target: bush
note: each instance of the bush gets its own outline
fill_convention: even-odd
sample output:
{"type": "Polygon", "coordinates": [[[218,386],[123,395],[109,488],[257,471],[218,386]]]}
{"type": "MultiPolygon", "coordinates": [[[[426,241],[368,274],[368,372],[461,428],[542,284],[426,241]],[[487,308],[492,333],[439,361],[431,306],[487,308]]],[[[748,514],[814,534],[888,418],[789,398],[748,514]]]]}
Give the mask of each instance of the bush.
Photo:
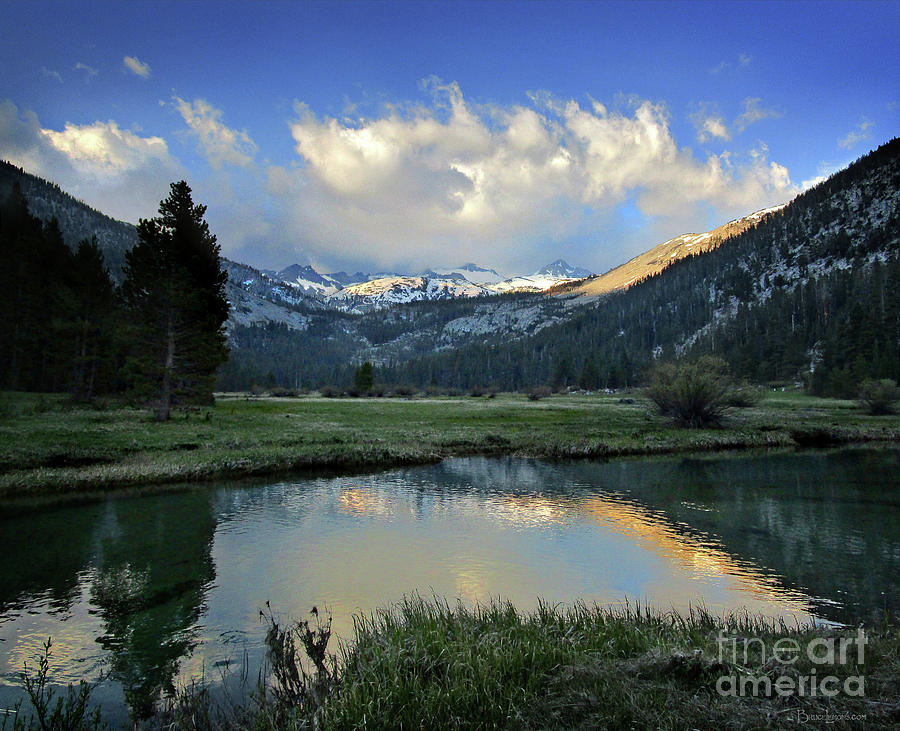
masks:
{"type": "Polygon", "coordinates": [[[402,384],[394,386],[393,391],[393,395],[400,397],[410,397],[416,394],[417,390],[414,386],[409,385],[405,384],[402,384]]]}
{"type": "Polygon", "coordinates": [[[728,397],[727,406],[738,408],[746,408],[755,406],[759,403],[762,394],[760,388],[746,382],[742,382],[741,384],[737,385],[732,388],[728,397]]]}
{"type": "Polygon", "coordinates": [[[728,374],[727,364],[720,357],[704,356],[693,363],[671,364],[660,364],[653,372],[647,394],[663,415],[671,417],[676,423],[689,428],[700,428],[718,425],[729,409],[729,404],[735,396],[735,389],[728,374]]]}
{"type": "Polygon", "coordinates": [[[552,395],[552,389],[548,386],[535,386],[529,390],[527,396],[530,401],[537,401],[543,398],[546,398],[552,395]]]}
{"type": "Polygon", "coordinates": [[[297,398],[299,395],[299,390],[292,388],[274,387],[269,390],[269,395],[273,397],[284,398],[297,398]]]}
{"type": "Polygon", "coordinates": [[[859,390],[859,400],[862,406],[872,415],[883,415],[895,413],[895,404],[900,398],[900,389],[892,379],[882,379],[880,380],[867,380],[862,383],[859,390]]]}

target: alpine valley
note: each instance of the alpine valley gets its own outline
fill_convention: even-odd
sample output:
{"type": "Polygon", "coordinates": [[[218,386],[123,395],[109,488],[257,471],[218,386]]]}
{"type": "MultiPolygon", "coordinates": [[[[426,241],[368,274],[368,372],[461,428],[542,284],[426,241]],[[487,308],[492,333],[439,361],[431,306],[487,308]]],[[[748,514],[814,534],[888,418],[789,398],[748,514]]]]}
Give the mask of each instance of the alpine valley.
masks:
{"type": "MultiPolygon", "coordinates": [[[[900,378],[900,140],[894,139],[784,205],[752,213],[707,232],[680,234],[600,276],[559,259],[534,273],[506,276],[484,262],[405,273],[321,273],[309,265],[296,264],[275,272],[223,259],[228,278],[230,357],[219,371],[219,388],[239,391],[253,386],[303,388],[346,387],[360,362],[372,362],[377,383],[422,387],[516,390],[542,385],[594,389],[633,386],[654,361],[713,353],[725,358],[735,375],[758,382],[802,383],[818,394],[851,395],[862,378],[900,378]]],[[[95,236],[114,283],[121,283],[124,252],[136,243],[135,229],[86,206],[55,186],[5,162],[0,165],[0,199],[6,198],[17,183],[33,215],[47,222],[55,218],[66,244],[74,249],[81,240],[95,236]]]]}

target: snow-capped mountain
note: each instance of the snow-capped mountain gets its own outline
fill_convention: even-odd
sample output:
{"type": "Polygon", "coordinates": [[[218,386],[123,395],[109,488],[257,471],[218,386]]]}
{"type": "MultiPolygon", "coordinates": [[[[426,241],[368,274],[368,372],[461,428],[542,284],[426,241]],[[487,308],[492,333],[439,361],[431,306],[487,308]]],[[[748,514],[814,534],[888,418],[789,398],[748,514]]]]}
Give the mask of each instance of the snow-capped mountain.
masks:
{"type": "Polygon", "coordinates": [[[326,302],[339,309],[354,312],[361,312],[388,307],[393,305],[418,301],[476,297],[492,293],[483,286],[469,282],[464,277],[416,277],[395,276],[380,278],[348,286],[328,296],[326,302]]]}
{"type": "Polygon", "coordinates": [[[321,274],[310,265],[295,264],[276,272],[263,272],[272,280],[281,282],[299,292],[319,299],[329,306],[348,312],[363,312],[409,302],[495,295],[510,292],[542,292],[561,283],[570,282],[592,275],[587,269],[572,266],[559,259],[530,275],[505,278],[495,269],[482,267],[471,262],[455,268],[430,268],[417,275],[386,273],[365,274],[361,272],[350,275],[344,272],[321,274]]]}
{"type": "Polygon", "coordinates": [[[537,271],[534,276],[544,276],[559,279],[582,279],[593,275],[593,272],[582,267],[569,265],[564,259],[558,259],[537,271]]]}
{"type": "Polygon", "coordinates": [[[490,286],[496,292],[509,292],[514,291],[537,292],[545,291],[558,285],[583,279],[592,276],[592,272],[581,267],[575,267],[570,265],[561,258],[542,268],[533,274],[525,276],[517,276],[490,286]]]}
{"type": "Polygon", "coordinates": [[[488,285],[497,283],[504,280],[504,277],[494,269],[484,268],[472,263],[466,263],[459,267],[451,269],[430,269],[423,273],[424,276],[451,278],[455,275],[459,275],[472,284],[488,285]]]}
{"type": "MultiPolygon", "coordinates": [[[[326,296],[341,290],[346,285],[334,276],[327,274],[320,274],[310,265],[303,266],[298,264],[294,264],[275,273],[273,278],[282,281],[306,294],[315,296],[317,295],[326,296]]],[[[345,277],[345,273],[341,272],[345,277]]]]}

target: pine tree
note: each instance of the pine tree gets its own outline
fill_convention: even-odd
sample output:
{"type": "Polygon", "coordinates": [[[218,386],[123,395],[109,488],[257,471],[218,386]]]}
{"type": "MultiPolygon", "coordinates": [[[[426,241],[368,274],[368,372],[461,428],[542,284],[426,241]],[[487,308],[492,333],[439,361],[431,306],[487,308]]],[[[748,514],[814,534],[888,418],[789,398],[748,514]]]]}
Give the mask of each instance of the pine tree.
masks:
{"type": "Polygon", "coordinates": [[[203,218],[207,207],[194,204],[187,182],[172,183],[169,197],[160,203],[158,217],[140,220],[138,226],[138,244],[126,254],[125,278],[121,292],[130,327],[131,352],[129,371],[136,394],[155,402],[157,420],[168,420],[173,405],[212,402],[212,392],[216,368],[227,358],[224,329],[229,307],[225,294],[226,273],[221,269],[220,249],[203,218]]]}
{"type": "Polygon", "coordinates": [[[355,371],[354,380],[354,385],[356,390],[364,394],[370,392],[374,384],[374,373],[372,364],[367,360],[355,371]]]}
{"type": "Polygon", "coordinates": [[[68,278],[70,283],[69,288],[73,296],[73,302],[68,321],[71,332],[71,393],[78,400],[90,401],[99,390],[112,390],[115,365],[111,333],[116,318],[114,288],[95,236],[91,241],[82,240],[74,256],[68,278]]]}

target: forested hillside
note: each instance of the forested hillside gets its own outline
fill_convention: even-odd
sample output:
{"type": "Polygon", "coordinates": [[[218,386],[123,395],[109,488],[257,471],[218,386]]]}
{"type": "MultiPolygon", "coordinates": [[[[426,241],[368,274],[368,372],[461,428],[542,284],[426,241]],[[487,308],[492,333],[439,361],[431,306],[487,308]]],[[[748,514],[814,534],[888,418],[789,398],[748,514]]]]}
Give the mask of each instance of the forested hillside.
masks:
{"type": "Polygon", "coordinates": [[[126,252],[134,246],[137,240],[135,228],[130,224],[113,219],[90,207],[61,190],[58,185],[32,175],[8,162],[0,161],[0,200],[4,200],[11,194],[14,183],[18,184],[27,202],[29,213],[45,223],[55,218],[67,245],[74,251],[81,241],[95,238],[105,264],[116,283],[121,281],[126,252]]]}

